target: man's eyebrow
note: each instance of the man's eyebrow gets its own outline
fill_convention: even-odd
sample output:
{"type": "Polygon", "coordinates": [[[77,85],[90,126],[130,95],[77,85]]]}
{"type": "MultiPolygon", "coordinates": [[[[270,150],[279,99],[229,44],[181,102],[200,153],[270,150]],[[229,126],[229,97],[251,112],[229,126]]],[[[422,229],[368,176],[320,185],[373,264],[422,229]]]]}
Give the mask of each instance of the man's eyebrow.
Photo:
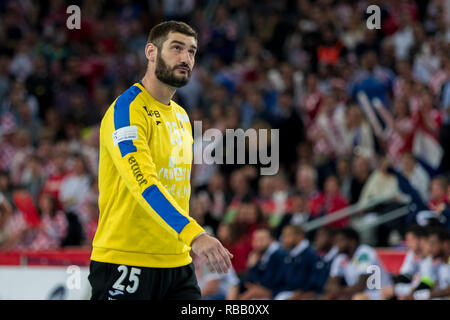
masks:
{"type": "MultiPolygon", "coordinates": [[[[183,42],[178,40],[172,40],[171,43],[172,44],[176,43],[181,45],[186,46],[186,43],[183,42]]],[[[190,47],[196,50],[198,48],[194,45],[191,45],[190,47]]]]}

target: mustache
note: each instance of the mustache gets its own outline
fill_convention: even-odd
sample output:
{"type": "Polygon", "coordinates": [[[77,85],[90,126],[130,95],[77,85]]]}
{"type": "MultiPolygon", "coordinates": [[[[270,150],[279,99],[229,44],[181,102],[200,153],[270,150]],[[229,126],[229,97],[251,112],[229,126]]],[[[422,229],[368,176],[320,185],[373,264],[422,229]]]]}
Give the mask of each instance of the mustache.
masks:
{"type": "Polygon", "coordinates": [[[184,68],[188,69],[188,72],[191,72],[191,70],[187,64],[183,63],[181,64],[176,66],[172,69],[174,70],[181,67],[184,68]]]}

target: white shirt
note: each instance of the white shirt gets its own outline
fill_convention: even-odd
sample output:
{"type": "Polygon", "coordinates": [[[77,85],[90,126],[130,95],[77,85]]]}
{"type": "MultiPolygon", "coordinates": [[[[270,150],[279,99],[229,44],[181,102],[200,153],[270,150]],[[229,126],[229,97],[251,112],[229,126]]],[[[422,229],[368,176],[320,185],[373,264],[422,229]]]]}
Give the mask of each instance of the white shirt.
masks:
{"type": "MultiPolygon", "coordinates": [[[[356,250],[351,260],[346,254],[339,254],[334,260],[331,265],[330,274],[331,277],[339,277],[344,278],[348,286],[352,286],[357,283],[361,275],[369,275],[371,276],[376,274],[374,270],[376,267],[379,271],[380,278],[379,281],[380,288],[390,284],[391,282],[390,277],[382,265],[375,250],[367,245],[361,244],[356,250]]],[[[375,300],[380,298],[380,290],[376,288],[372,289],[367,288],[365,292],[368,296],[375,300]]]]}

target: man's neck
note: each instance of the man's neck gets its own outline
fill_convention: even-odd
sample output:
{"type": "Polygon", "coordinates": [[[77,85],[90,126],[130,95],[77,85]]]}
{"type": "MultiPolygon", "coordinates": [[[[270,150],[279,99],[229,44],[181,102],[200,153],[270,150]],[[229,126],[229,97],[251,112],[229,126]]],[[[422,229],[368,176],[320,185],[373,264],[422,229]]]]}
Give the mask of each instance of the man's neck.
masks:
{"type": "Polygon", "coordinates": [[[142,80],[142,84],[146,90],[150,93],[150,95],[158,101],[166,105],[169,105],[172,98],[175,93],[176,88],[167,85],[163,83],[153,75],[154,76],[150,76],[150,73],[147,72],[142,80]]]}

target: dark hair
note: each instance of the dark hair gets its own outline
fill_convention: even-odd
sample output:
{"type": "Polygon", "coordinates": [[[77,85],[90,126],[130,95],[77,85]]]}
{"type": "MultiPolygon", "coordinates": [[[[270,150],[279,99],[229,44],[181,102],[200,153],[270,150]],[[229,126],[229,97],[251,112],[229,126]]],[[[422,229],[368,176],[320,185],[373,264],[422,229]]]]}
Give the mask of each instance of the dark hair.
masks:
{"type": "Polygon", "coordinates": [[[360,238],[359,233],[354,229],[349,227],[346,227],[339,229],[336,234],[344,236],[345,238],[349,240],[353,240],[357,242],[358,243],[360,242],[360,238]]]}
{"type": "Polygon", "coordinates": [[[406,233],[411,233],[415,236],[419,238],[422,238],[427,236],[427,232],[425,227],[416,224],[411,226],[406,230],[406,233]]]}
{"type": "Polygon", "coordinates": [[[189,36],[194,37],[197,42],[197,35],[196,31],[187,24],[183,22],[177,21],[167,21],[158,24],[152,28],[149,34],[148,38],[148,42],[152,43],[159,49],[161,49],[163,44],[167,39],[169,32],[175,32],[180,33],[189,36]]]}
{"type": "Polygon", "coordinates": [[[334,227],[330,226],[324,226],[320,228],[319,228],[318,232],[319,231],[325,232],[328,236],[332,237],[335,236],[336,232],[336,229],[334,227]]]}
{"type": "Polygon", "coordinates": [[[440,184],[444,189],[448,187],[448,181],[446,177],[442,175],[438,175],[434,177],[433,177],[431,181],[433,182],[437,182],[440,183],[440,184]]]}
{"type": "Polygon", "coordinates": [[[254,232],[260,231],[264,231],[268,233],[270,237],[270,238],[275,239],[277,238],[275,230],[267,227],[260,227],[256,228],[254,232]]]}
{"type": "Polygon", "coordinates": [[[301,225],[292,224],[288,224],[283,228],[291,227],[289,228],[293,228],[293,229],[295,233],[295,234],[300,235],[304,235],[305,237],[306,233],[304,229],[301,225]]]}
{"type": "Polygon", "coordinates": [[[447,230],[443,227],[438,226],[434,226],[429,228],[428,236],[436,235],[438,237],[439,241],[445,241],[447,237],[447,230]]]}

